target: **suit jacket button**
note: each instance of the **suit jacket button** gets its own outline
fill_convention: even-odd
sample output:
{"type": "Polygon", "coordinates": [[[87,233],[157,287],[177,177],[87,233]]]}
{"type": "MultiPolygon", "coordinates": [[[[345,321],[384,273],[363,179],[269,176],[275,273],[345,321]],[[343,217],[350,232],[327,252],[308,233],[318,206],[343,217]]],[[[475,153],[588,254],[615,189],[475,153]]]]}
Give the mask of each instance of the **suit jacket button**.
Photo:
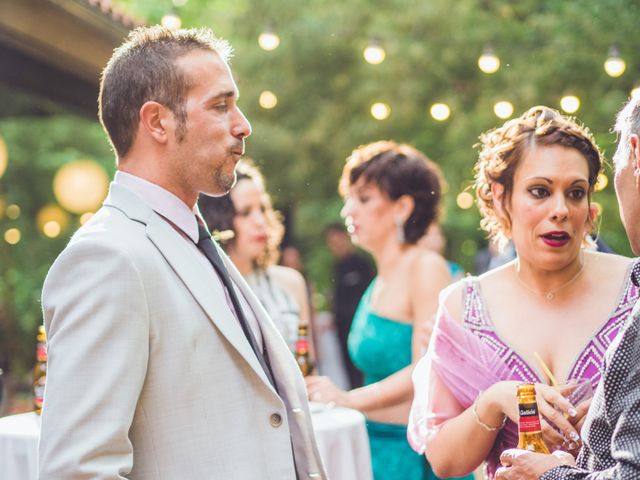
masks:
{"type": "Polygon", "coordinates": [[[272,413],[269,418],[271,426],[275,428],[280,427],[282,424],[282,416],[278,413],[272,413]]]}

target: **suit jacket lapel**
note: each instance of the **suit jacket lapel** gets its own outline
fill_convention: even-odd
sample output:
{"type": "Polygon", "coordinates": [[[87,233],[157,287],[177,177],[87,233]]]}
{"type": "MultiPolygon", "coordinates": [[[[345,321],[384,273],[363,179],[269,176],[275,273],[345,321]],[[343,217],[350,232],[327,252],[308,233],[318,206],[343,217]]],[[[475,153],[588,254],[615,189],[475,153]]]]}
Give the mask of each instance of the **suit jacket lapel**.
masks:
{"type": "Polygon", "coordinates": [[[173,227],[147,206],[137,195],[122,187],[112,183],[109,194],[105,202],[105,206],[112,206],[122,211],[132,220],[145,224],[147,235],[182,281],[212,322],[231,344],[249,364],[256,373],[268,387],[272,387],[255,355],[245,337],[237,320],[228,307],[228,303],[224,292],[219,289],[212,288],[211,279],[212,271],[208,271],[206,265],[188,252],[186,241],[173,227]]]}

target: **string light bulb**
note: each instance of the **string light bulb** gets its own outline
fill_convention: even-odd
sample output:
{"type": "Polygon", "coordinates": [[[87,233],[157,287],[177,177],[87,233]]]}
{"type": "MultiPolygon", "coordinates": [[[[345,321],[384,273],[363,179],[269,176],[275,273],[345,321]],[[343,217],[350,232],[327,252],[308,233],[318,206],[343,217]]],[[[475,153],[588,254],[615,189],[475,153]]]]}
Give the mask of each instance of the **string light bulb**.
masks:
{"type": "Polygon", "coordinates": [[[513,113],[514,109],[513,105],[508,101],[498,101],[494,106],[494,112],[498,117],[502,119],[506,119],[510,117],[513,113]]]}
{"type": "Polygon", "coordinates": [[[631,90],[630,94],[632,98],[634,98],[640,95],[640,85],[637,85],[631,90]]]}
{"type": "Polygon", "coordinates": [[[433,118],[438,121],[443,121],[449,118],[451,112],[450,108],[447,104],[443,103],[434,103],[430,109],[430,113],[433,118]]]}
{"type": "Polygon", "coordinates": [[[363,55],[365,59],[368,63],[376,65],[382,63],[386,57],[386,53],[384,49],[381,44],[380,40],[373,38],[364,50],[363,55]]]}
{"type": "Polygon", "coordinates": [[[483,52],[478,59],[478,66],[481,71],[487,74],[492,74],[498,71],[500,67],[501,63],[499,57],[495,53],[491,46],[486,46],[483,52]]]}
{"type": "Polygon", "coordinates": [[[268,27],[260,34],[258,39],[258,43],[261,48],[266,51],[271,51],[276,49],[280,44],[280,38],[275,32],[272,27],[268,27]]]}
{"type": "Polygon", "coordinates": [[[180,18],[177,14],[175,10],[172,9],[163,16],[161,20],[161,25],[170,30],[177,30],[181,27],[182,23],[180,18]]]}
{"type": "Polygon", "coordinates": [[[614,78],[620,77],[624,73],[626,69],[626,65],[625,61],[621,58],[619,50],[616,46],[611,46],[609,50],[609,55],[604,64],[604,69],[608,75],[614,78]]]}
{"type": "Polygon", "coordinates": [[[561,98],[560,103],[562,110],[570,114],[575,113],[579,109],[580,105],[580,100],[577,96],[573,95],[566,95],[561,98]]]}
{"type": "Polygon", "coordinates": [[[380,120],[385,120],[390,116],[391,110],[390,106],[388,104],[381,102],[377,102],[372,105],[370,110],[371,114],[375,119],[380,120]]]}

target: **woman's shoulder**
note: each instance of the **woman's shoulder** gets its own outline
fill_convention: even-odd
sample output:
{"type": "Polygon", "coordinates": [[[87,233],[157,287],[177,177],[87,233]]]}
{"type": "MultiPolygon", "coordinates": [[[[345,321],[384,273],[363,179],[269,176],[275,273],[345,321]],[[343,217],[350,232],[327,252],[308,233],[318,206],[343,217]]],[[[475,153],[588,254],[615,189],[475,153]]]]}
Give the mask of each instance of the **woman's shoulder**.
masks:
{"type": "Polygon", "coordinates": [[[417,247],[408,255],[407,262],[410,275],[413,279],[419,279],[422,277],[433,277],[434,274],[442,274],[450,276],[449,269],[447,262],[442,256],[435,252],[430,251],[417,247]]]}
{"type": "Polygon", "coordinates": [[[596,278],[602,278],[601,275],[605,274],[610,278],[615,275],[622,280],[626,279],[630,271],[631,265],[638,261],[638,258],[632,258],[616,254],[599,252],[585,251],[585,263],[590,275],[596,276],[596,278]]]}
{"type": "Polygon", "coordinates": [[[284,288],[288,290],[292,289],[297,290],[301,288],[304,289],[306,283],[302,274],[293,268],[279,265],[272,265],[267,267],[265,271],[267,275],[277,282],[284,288]]]}

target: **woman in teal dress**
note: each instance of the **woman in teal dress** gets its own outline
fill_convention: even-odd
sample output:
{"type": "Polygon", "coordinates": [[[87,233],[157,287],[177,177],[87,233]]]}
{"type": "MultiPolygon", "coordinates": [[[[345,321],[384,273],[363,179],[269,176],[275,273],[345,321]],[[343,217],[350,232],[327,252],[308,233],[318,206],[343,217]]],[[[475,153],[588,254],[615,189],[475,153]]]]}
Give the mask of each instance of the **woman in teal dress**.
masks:
{"type": "Polygon", "coordinates": [[[440,200],[440,174],[438,168],[423,154],[412,147],[384,141],[357,148],[347,160],[340,183],[340,190],[346,202],[342,212],[353,241],[371,253],[376,263],[378,274],[362,298],[353,322],[349,339],[349,350],[355,364],[365,374],[365,385],[347,392],[338,388],[325,377],[307,377],[308,396],[312,401],[335,404],[359,410],[366,415],[371,449],[374,480],[413,480],[436,479],[424,457],[414,452],[407,442],[406,425],[413,392],[411,377],[414,364],[423,354],[428,342],[428,326],[435,316],[439,292],[450,283],[451,279],[446,261],[439,255],[416,246],[417,241],[424,235],[429,224],[436,219],[440,200]]]}

